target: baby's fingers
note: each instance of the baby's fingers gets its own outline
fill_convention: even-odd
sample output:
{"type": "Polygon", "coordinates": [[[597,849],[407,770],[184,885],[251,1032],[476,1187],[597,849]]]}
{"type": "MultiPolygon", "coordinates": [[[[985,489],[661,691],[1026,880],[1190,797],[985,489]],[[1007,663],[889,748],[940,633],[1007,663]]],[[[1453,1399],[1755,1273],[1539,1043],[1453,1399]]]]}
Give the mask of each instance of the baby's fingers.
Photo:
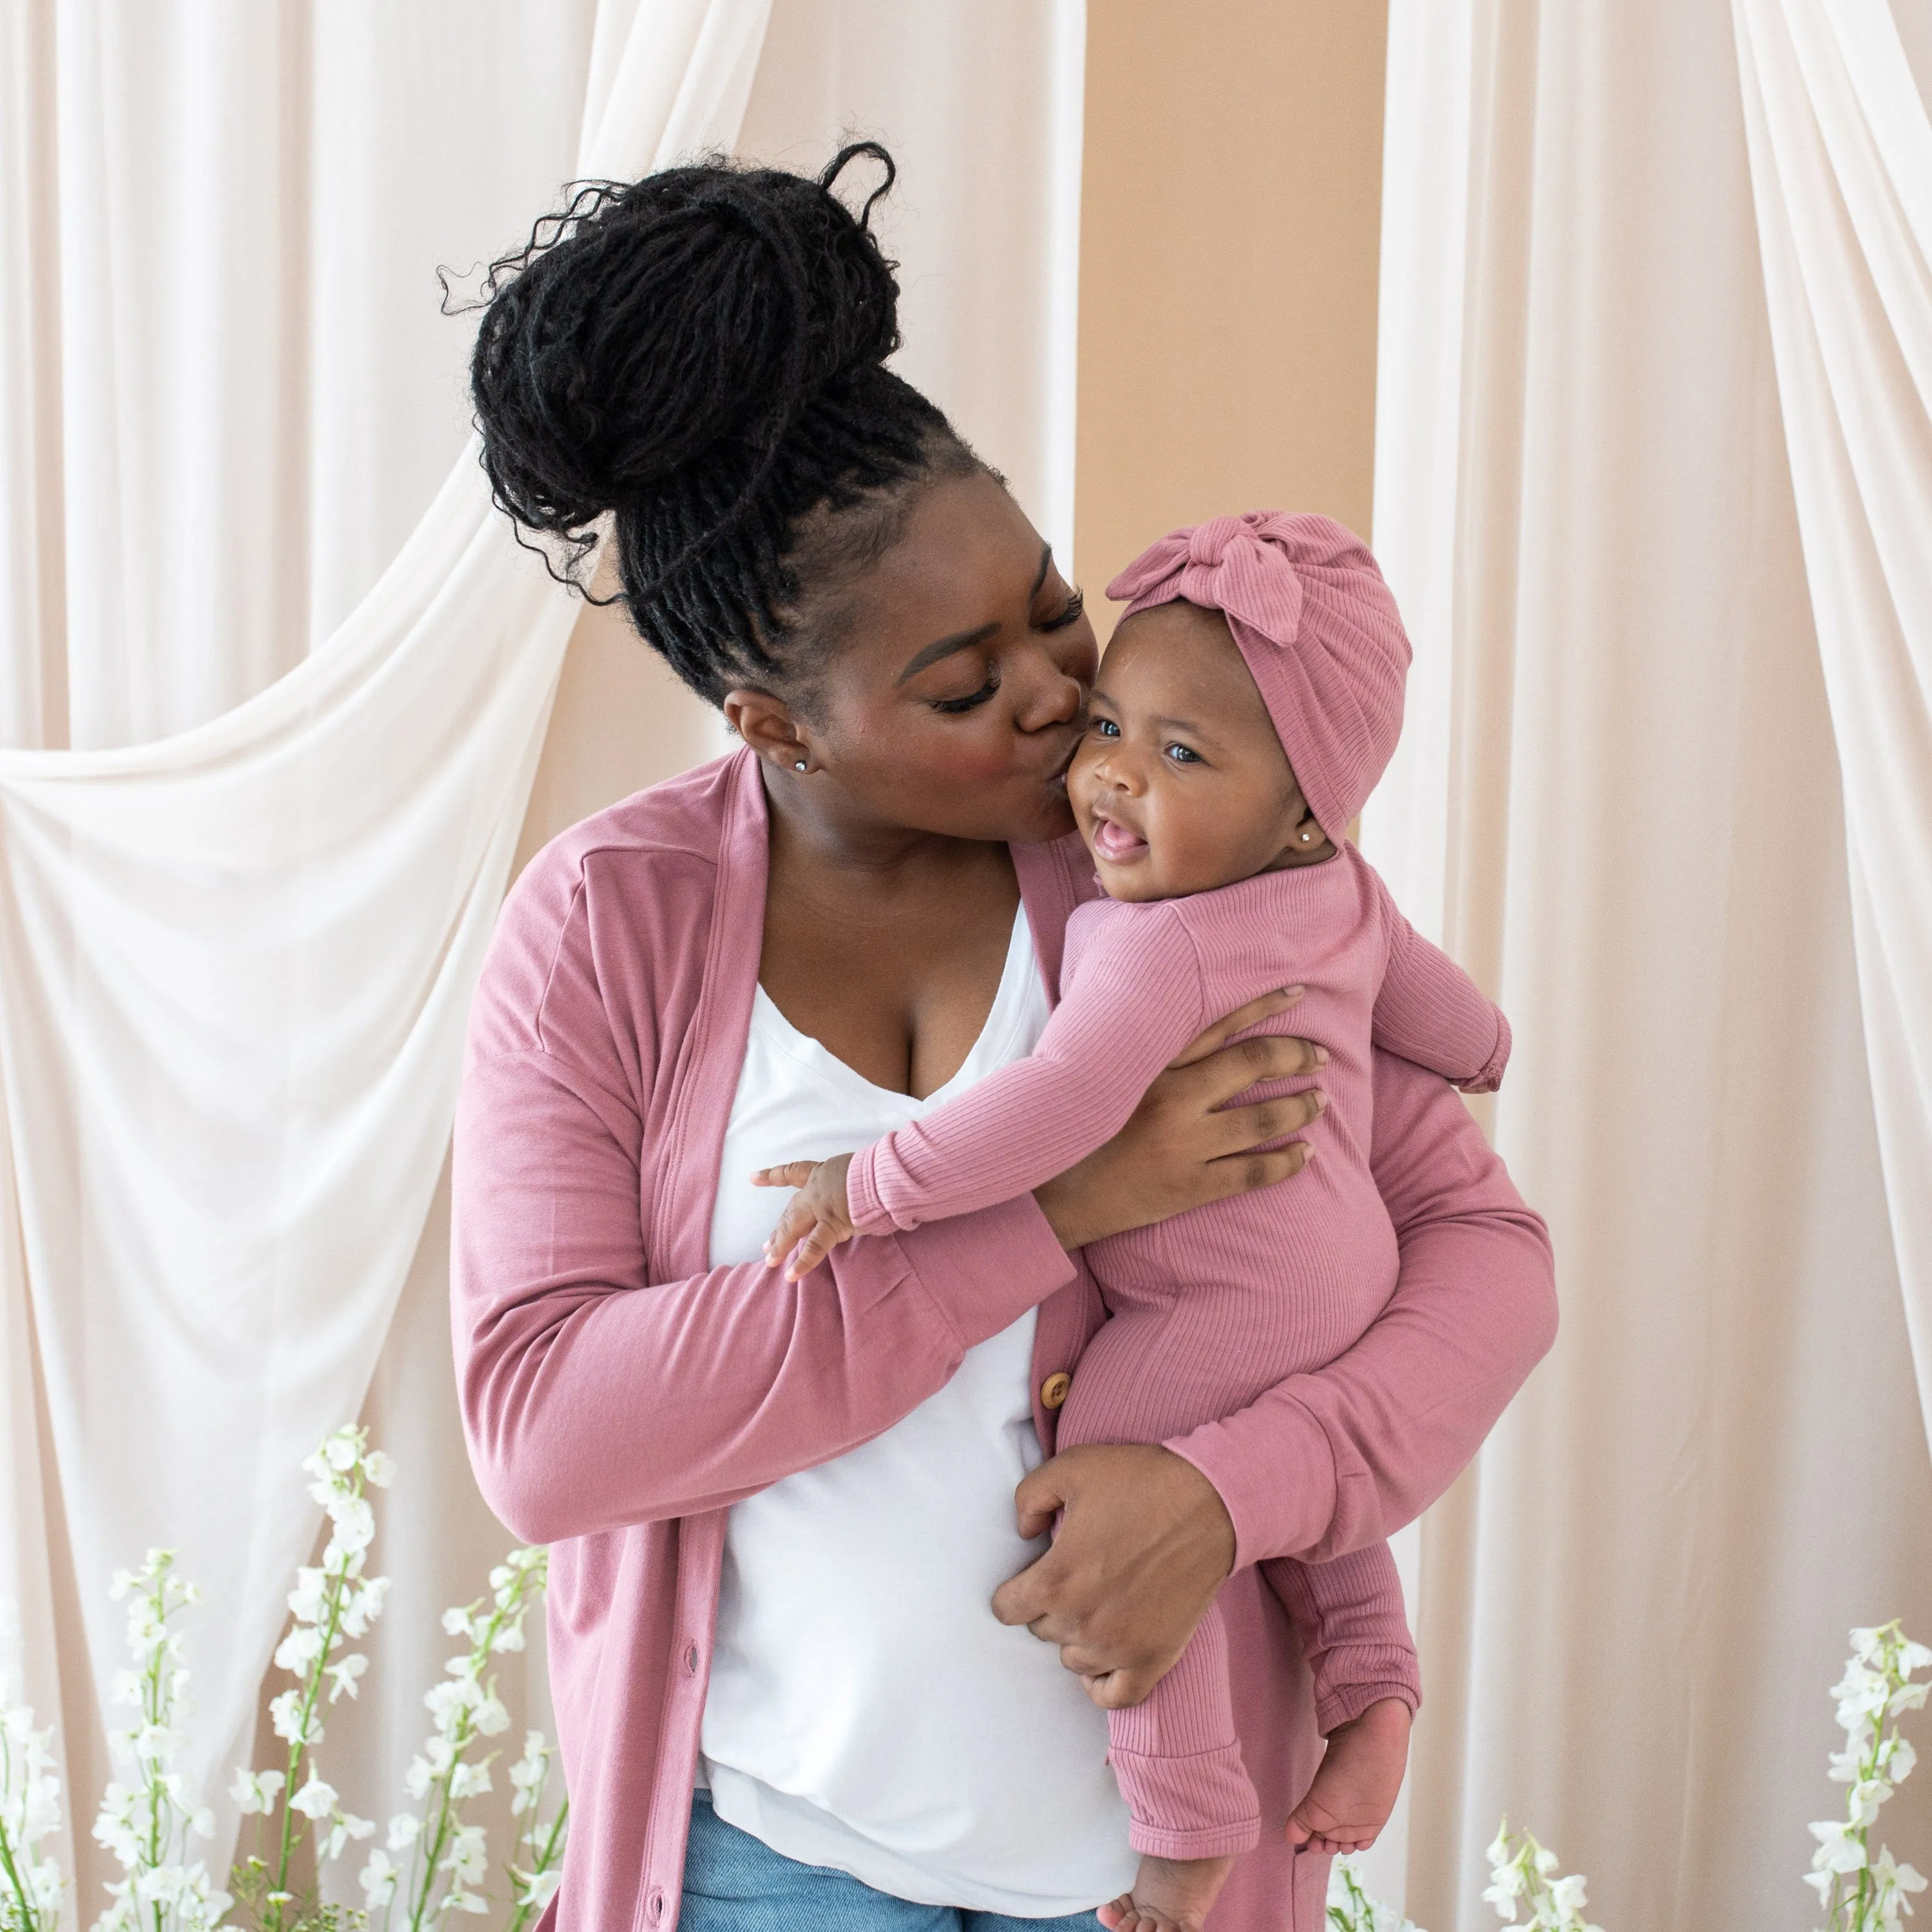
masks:
{"type": "Polygon", "coordinates": [[[845,1237],[842,1232],[822,1221],[816,1222],[792,1256],[785,1273],[788,1280],[797,1281],[814,1270],[845,1237]]]}
{"type": "Polygon", "coordinates": [[[788,1203],[764,1248],[767,1266],[778,1267],[799,1240],[812,1229],[817,1218],[802,1193],[798,1193],[788,1203]]]}
{"type": "Polygon", "coordinates": [[[794,1162],[757,1171],[752,1177],[752,1185],[760,1186],[790,1186],[800,1189],[806,1184],[817,1163],[812,1160],[794,1162]]]}

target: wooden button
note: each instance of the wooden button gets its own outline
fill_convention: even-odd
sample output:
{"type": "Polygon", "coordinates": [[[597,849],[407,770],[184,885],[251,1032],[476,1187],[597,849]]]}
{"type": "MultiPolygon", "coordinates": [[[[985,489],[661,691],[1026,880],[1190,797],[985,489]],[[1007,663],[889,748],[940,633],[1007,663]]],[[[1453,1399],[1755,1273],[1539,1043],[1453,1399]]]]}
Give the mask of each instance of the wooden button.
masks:
{"type": "Polygon", "coordinates": [[[1065,1372],[1057,1372],[1046,1378],[1041,1387],[1040,1400],[1042,1406],[1049,1411],[1058,1410],[1064,1402],[1070,1390],[1071,1376],[1065,1372]]]}

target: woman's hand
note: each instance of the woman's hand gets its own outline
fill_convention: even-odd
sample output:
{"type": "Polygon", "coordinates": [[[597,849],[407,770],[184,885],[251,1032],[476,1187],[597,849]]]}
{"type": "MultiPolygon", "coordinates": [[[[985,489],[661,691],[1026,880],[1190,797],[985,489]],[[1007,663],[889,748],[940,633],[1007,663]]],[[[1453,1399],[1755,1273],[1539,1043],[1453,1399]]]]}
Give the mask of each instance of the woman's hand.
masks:
{"type": "Polygon", "coordinates": [[[1226,1044],[1234,1036],[1289,1008],[1301,997],[1297,989],[1270,994],[1239,1009],[1202,1034],[1151,1085],[1121,1132],[1076,1166],[1034,1191],[1055,1236],[1069,1249],[1284,1180],[1299,1172],[1314,1151],[1306,1142],[1262,1152],[1256,1148],[1307,1126],[1325,1107],[1328,1097],[1318,1088],[1239,1107],[1226,1104],[1258,1083],[1311,1074],[1327,1061],[1325,1050],[1291,1035],[1261,1035],[1226,1044]]]}
{"type": "Polygon", "coordinates": [[[997,1591],[992,1606],[1002,1623],[1026,1625],[1037,1638],[1059,1645],[1062,1664],[1082,1677],[1090,1699],[1104,1708],[1123,1708],[1142,1701],[1177,1659],[1234,1564],[1234,1528],[1216,1490],[1190,1462],[1163,1447],[1131,1445],[1086,1445],[1067,1450],[1028,1474],[1015,1492],[1020,1534],[1030,1538],[1045,1533],[1059,1514],[1060,1528],[1050,1550],[997,1591]]]}

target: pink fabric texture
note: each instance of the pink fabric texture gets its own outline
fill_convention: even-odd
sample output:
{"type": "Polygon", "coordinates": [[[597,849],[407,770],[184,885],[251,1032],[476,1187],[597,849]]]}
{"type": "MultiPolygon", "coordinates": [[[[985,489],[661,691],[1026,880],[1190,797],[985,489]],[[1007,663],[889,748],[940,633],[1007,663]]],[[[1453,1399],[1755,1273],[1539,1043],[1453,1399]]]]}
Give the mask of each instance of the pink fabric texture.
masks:
{"type": "MultiPolygon", "coordinates": [[[[1328,1109],[1303,1132],[1318,1156],[1296,1183],[1223,1202],[1096,1244],[1087,1253],[1112,1318],[1088,1348],[1059,1420],[1059,1442],[1162,1442],[1246,1406],[1266,1388],[1332,1361],[1364,1334],[1394,1289],[1396,1235],[1371,1174],[1374,1045],[1391,1046],[1453,1082],[1495,1081],[1508,1050],[1502,1016],[1458,966],[1408,926],[1375,870],[1344,840],[1334,858],[1184,898],[1136,904],[1101,900],[1080,907],[1068,925],[1059,1003],[1034,1053],[856,1154],[848,1175],[848,1204],[862,1233],[902,1232],[1014,1198],[1074,1165],[1119,1131],[1154,1076],[1214,1018],[1279,986],[1303,984],[1303,1001],[1261,1030],[1302,1035],[1327,1048],[1328,1109]]],[[[1110,1714],[1113,1763],[1133,1818],[1133,1848],[1166,1857],[1198,1858],[1247,1850],[1257,1840],[1258,1811],[1240,1766],[1227,1677],[1196,1654],[1222,1654],[1218,1619],[1211,1612],[1174,1670],[1138,1708],[1110,1714]]],[[[1314,1566],[1282,1592],[1316,1670],[1317,1707],[1340,1709],[1364,1682],[1418,1705],[1420,1680],[1394,1565],[1381,1546],[1344,1565],[1314,1566]],[[1323,1629],[1330,1586],[1350,1623],[1346,1638],[1323,1629]],[[1378,1600],[1364,1602],[1364,1568],[1378,1555],[1378,1600]]]]}
{"type": "MultiPolygon", "coordinates": [[[[486,1498],[518,1536],[553,1544],[548,1657],[574,1824],[562,1888],[544,1915],[545,1932],[658,1932],[675,1924],[729,1504],[881,1433],[950,1378],[968,1348],[1037,1304],[1035,1425],[1050,1452],[1056,1418],[1036,1399],[1048,1375],[1075,1370],[1102,1317],[1097,1293],[1027,1196],[917,1232],[848,1244],[804,1283],[757,1267],[711,1268],[709,1227],[726,1125],[750,1022],[764,922],[768,822],[755,759],[743,750],[585,820],[536,856],[509,896],[476,1000],[454,1152],[452,1325],[459,1396],[473,1465],[486,1498]]],[[[1242,1752],[1268,1829],[1236,1868],[1215,1913],[1217,1932],[1321,1926],[1326,1862],[1292,1857],[1278,1828],[1311,1778],[1320,1748],[1307,1662],[1291,1621],[1254,1566],[1276,1556],[1325,1562],[1384,1538],[1446,1489],[1554,1336],[1556,1309],[1547,1238],[1451,1092],[1416,1066],[1377,1056],[1372,1168],[1402,1252],[1396,1291],[1368,1333],[1328,1367],[1272,1385],[1248,1406],[1171,1442],[1220,1492],[1236,1528],[1238,1570],[1220,1594],[1242,1752]]],[[[1073,838],[1013,851],[1048,988],[1056,987],[1067,917],[1094,889],[1084,851],[1073,838]]]]}
{"type": "Polygon", "coordinates": [[[1222,611],[1266,704],[1304,796],[1323,831],[1339,844],[1385,768],[1400,737],[1406,676],[1412,653],[1394,601],[1368,548],[1337,521],[1318,514],[1259,509],[1178,530],[1150,547],[1108,584],[1107,596],[1129,604],[1122,619],[1175,598],[1222,611]]]}

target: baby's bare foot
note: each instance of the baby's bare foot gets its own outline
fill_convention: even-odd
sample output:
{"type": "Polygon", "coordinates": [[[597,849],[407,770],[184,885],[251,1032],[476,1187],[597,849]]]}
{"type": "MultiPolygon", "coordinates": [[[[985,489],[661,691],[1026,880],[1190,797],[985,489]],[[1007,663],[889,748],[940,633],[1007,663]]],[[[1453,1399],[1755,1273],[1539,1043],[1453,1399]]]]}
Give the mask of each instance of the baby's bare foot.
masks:
{"type": "Polygon", "coordinates": [[[1205,1917],[1225,1882],[1234,1862],[1231,1856],[1186,1861],[1142,1856],[1132,1892],[1098,1909],[1101,1924],[1112,1932],[1203,1932],[1205,1917]]]}
{"type": "Polygon", "coordinates": [[[1408,1706],[1398,1698],[1382,1699],[1330,1735],[1325,1755],[1308,1793],[1288,1818],[1286,1836],[1297,1847],[1330,1852],[1358,1852],[1371,1845],[1391,1814],[1405,1773],[1412,1716],[1408,1706]]]}

